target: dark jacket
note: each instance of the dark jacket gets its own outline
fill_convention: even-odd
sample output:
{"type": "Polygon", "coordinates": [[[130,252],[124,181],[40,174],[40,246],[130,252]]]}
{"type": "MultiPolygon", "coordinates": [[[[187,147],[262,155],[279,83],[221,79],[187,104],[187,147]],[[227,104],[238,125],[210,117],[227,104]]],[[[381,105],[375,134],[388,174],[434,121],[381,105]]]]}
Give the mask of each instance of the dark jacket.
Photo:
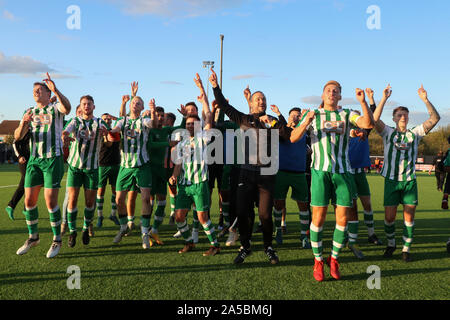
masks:
{"type": "MultiPolygon", "coordinates": [[[[287,126],[287,122],[281,114],[279,119],[269,116],[272,124],[270,128],[267,128],[265,124],[259,120],[259,117],[265,115],[265,113],[253,114],[245,114],[232,107],[227,101],[223,95],[220,88],[216,86],[213,90],[215,98],[219,108],[228,116],[231,121],[236,123],[241,129],[245,131],[249,129],[261,129],[256,131],[256,141],[250,141],[251,144],[257,143],[255,144],[260,147],[267,143],[267,148],[266,155],[270,157],[271,145],[271,135],[269,131],[271,129],[275,129],[279,130],[279,134],[282,139],[289,139],[291,131],[287,126]],[[261,140],[260,135],[260,130],[267,130],[266,139],[268,140],[261,140]]],[[[253,170],[259,170],[260,167],[267,167],[271,164],[262,164],[259,153],[256,156],[257,164],[250,164],[249,160],[250,156],[249,143],[245,143],[245,148],[244,163],[241,167],[244,169],[253,170]]],[[[274,161],[278,161],[278,159],[274,159],[274,161]]]]}

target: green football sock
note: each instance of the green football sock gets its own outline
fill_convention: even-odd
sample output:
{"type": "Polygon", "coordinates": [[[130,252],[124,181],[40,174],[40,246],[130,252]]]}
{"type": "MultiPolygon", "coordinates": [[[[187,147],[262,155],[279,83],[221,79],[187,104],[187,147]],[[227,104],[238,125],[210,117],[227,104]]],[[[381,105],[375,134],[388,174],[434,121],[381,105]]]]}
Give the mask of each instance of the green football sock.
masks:
{"type": "Polygon", "coordinates": [[[31,209],[28,209],[23,212],[25,216],[28,230],[29,232],[29,236],[34,239],[38,237],[38,211],[37,206],[31,209]]]}
{"type": "Polygon", "coordinates": [[[208,238],[210,242],[210,244],[216,247],[220,246],[219,245],[217,241],[215,230],[214,226],[212,225],[211,220],[209,220],[204,224],[202,224],[204,231],[208,238]]]}
{"type": "Polygon", "coordinates": [[[300,222],[300,226],[301,234],[300,239],[302,240],[307,237],[307,233],[309,229],[310,222],[309,219],[309,215],[308,211],[300,211],[299,214],[300,222]]]}
{"type": "Polygon", "coordinates": [[[165,214],[165,210],[166,202],[165,200],[163,201],[157,201],[157,208],[154,217],[154,221],[152,227],[152,233],[158,233],[159,226],[162,224],[165,214]]]}
{"type": "Polygon", "coordinates": [[[388,246],[393,247],[395,247],[395,221],[394,221],[390,223],[385,220],[384,222],[384,226],[386,237],[388,241],[388,246]]]}
{"type": "Polygon", "coordinates": [[[84,219],[83,230],[87,230],[89,227],[89,226],[91,223],[94,216],[95,207],[91,207],[93,208],[85,208],[84,211],[84,219]]]}
{"type": "Polygon", "coordinates": [[[345,239],[346,226],[341,226],[337,224],[336,224],[333,237],[333,243],[332,256],[334,259],[338,259],[338,256],[340,251],[343,246],[345,239]]]}
{"type": "Polygon", "coordinates": [[[322,256],[323,250],[322,243],[323,225],[322,227],[318,227],[311,223],[310,228],[310,238],[312,250],[316,260],[321,261],[323,260],[322,256]]]}
{"type": "Polygon", "coordinates": [[[96,203],[98,217],[99,217],[103,216],[103,212],[104,198],[102,197],[97,196],[96,203]]]}
{"type": "Polygon", "coordinates": [[[403,237],[404,245],[402,251],[403,252],[409,252],[413,239],[414,225],[414,221],[410,222],[404,221],[403,233],[403,237]]]}
{"type": "Polygon", "coordinates": [[[359,221],[348,221],[348,231],[347,229],[348,237],[348,242],[349,246],[353,245],[356,243],[358,235],[358,231],[359,221]]]}
{"type": "Polygon", "coordinates": [[[71,233],[75,232],[76,230],[76,222],[77,218],[78,210],[77,208],[74,208],[70,210],[68,208],[67,212],[68,224],[70,232],[71,233]]]}
{"type": "Polygon", "coordinates": [[[276,228],[276,232],[281,231],[281,226],[282,214],[282,210],[278,210],[274,209],[273,212],[274,220],[274,224],[276,228]]]}

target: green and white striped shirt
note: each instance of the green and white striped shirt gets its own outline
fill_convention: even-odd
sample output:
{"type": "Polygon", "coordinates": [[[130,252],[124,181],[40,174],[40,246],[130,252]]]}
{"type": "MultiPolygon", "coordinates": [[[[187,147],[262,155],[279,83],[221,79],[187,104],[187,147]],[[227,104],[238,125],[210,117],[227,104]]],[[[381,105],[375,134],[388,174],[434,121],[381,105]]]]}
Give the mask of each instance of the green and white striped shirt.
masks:
{"type": "Polygon", "coordinates": [[[66,126],[65,131],[72,133],[75,139],[70,146],[70,150],[67,163],[74,168],[91,170],[98,168],[98,161],[101,142],[103,138],[99,131],[101,127],[107,128],[107,124],[102,120],[98,118],[93,118],[90,120],[85,120],[80,117],[74,117],[66,126]]]}
{"type": "Polygon", "coordinates": [[[121,166],[127,168],[134,168],[139,167],[149,162],[149,156],[147,148],[147,144],[149,133],[151,126],[151,119],[148,117],[140,117],[136,119],[132,119],[127,116],[118,119],[112,128],[119,127],[121,130],[121,166]]]}
{"type": "Polygon", "coordinates": [[[182,151],[183,157],[182,156],[181,172],[177,182],[181,185],[188,185],[197,184],[208,180],[208,166],[206,162],[207,156],[207,146],[209,138],[202,131],[189,139],[184,139],[177,147],[182,151]]]}
{"type": "Polygon", "coordinates": [[[30,145],[30,156],[37,158],[53,158],[62,155],[62,143],[61,136],[64,125],[64,114],[59,110],[60,106],[59,102],[51,104],[43,108],[35,107],[28,108],[24,114],[30,110],[32,111],[32,118],[29,124],[31,134],[30,145]]]}
{"type": "MultiPolygon", "coordinates": [[[[357,126],[356,123],[360,116],[357,111],[346,109],[339,109],[335,111],[329,111],[322,108],[314,110],[315,117],[311,124],[306,128],[311,138],[312,158],[311,168],[320,171],[324,171],[334,173],[339,173],[352,172],[348,154],[349,140],[351,125],[357,126]]],[[[305,121],[307,113],[305,113],[301,121],[297,126],[301,125],[305,121]]]]}
{"type": "Polygon", "coordinates": [[[418,151],[418,146],[420,141],[426,134],[422,124],[403,133],[398,131],[394,128],[387,126],[384,129],[380,134],[383,139],[384,149],[384,161],[381,175],[388,179],[398,181],[408,181],[416,179],[415,171],[415,167],[418,151]]]}

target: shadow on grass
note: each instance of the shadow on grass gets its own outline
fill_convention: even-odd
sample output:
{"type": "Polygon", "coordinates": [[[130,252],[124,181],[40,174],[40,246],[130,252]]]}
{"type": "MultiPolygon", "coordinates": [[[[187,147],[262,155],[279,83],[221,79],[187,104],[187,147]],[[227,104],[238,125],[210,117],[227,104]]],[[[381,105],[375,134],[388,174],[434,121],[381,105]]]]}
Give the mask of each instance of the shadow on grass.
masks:
{"type": "MultiPolygon", "coordinates": [[[[113,277],[117,279],[121,277],[161,275],[167,274],[202,273],[213,273],[219,271],[228,271],[232,272],[238,270],[260,268],[277,268],[283,266],[311,266],[311,259],[298,259],[296,260],[281,261],[278,265],[271,265],[268,261],[260,262],[247,262],[240,265],[235,265],[231,263],[217,264],[203,264],[175,266],[165,266],[150,268],[124,268],[108,270],[103,269],[89,270],[82,270],[82,279],[94,279],[109,278],[113,277]]],[[[58,271],[50,272],[38,272],[16,273],[12,276],[9,274],[0,274],[0,277],[2,285],[11,285],[21,283],[46,282],[46,281],[67,279],[68,274],[58,271]]]]}

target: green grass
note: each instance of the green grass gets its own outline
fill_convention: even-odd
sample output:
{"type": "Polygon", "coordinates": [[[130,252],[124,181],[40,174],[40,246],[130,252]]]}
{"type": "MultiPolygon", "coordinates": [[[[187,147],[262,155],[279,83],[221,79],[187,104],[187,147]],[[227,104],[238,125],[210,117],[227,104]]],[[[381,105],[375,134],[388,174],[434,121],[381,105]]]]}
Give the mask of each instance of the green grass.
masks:
{"type": "MultiPolygon", "coordinates": [[[[2,256],[0,263],[0,299],[167,299],[182,300],[191,299],[220,300],[237,299],[241,300],[278,299],[286,300],[295,299],[450,299],[450,260],[445,248],[445,243],[450,235],[450,212],[440,209],[441,194],[436,191],[434,176],[422,175],[418,176],[419,202],[412,254],[414,262],[404,263],[400,256],[400,248],[396,251],[393,259],[386,260],[381,257],[385,245],[378,247],[367,244],[367,228],[360,222],[359,245],[367,258],[361,261],[356,260],[348,249],[343,249],[340,258],[342,281],[330,280],[329,271],[325,266],[326,281],[318,284],[312,277],[313,256],[311,250],[301,249],[299,239],[299,221],[295,203],[288,200],[287,233],[281,246],[274,245],[280,257],[279,265],[271,266],[263,252],[261,234],[255,234],[253,244],[254,253],[241,266],[234,266],[232,262],[237,252],[237,246],[229,248],[223,245],[221,254],[213,257],[203,257],[201,253],[209,248],[206,237],[201,231],[200,241],[194,252],[183,255],[176,253],[183,245],[182,240],[171,238],[176,228],[167,224],[167,217],[159,232],[166,245],[143,251],[137,230],[131,237],[125,237],[119,245],[113,245],[112,240],[118,229],[111,221],[105,220],[103,228],[96,229],[90,245],[85,247],[81,242],[81,232],[75,248],[67,248],[67,235],[63,240],[63,247],[56,259],[47,259],[45,255],[50,246],[52,237],[48,216],[42,194],[39,203],[39,226],[41,243],[24,256],[14,254],[27,237],[27,228],[21,210],[15,211],[16,221],[10,221],[4,209],[15,187],[0,187],[0,239],[2,256]],[[366,272],[369,265],[377,265],[381,270],[381,290],[369,290],[365,284],[369,276],[366,272]],[[69,276],[66,269],[73,264],[81,268],[81,290],[69,290],[66,283],[69,276]]],[[[384,240],[382,201],[383,195],[383,178],[371,174],[368,179],[371,186],[376,231],[380,238],[384,240]]],[[[0,166],[0,186],[9,186],[18,184],[19,175],[14,166],[0,166]]],[[[334,216],[330,211],[324,229],[324,251],[326,257],[331,249],[331,239],[334,228],[334,216]]],[[[398,242],[401,249],[402,218],[399,214],[396,226],[398,242]]],[[[218,223],[217,200],[213,200],[212,221],[218,223]]],[[[80,213],[77,227],[82,225],[82,218],[80,213]]],[[[63,187],[60,194],[60,205],[64,195],[63,187]]],[[[84,207],[80,196],[80,212],[84,207]]],[[[109,211],[109,205],[105,203],[105,212],[109,211]]],[[[139,203],[136,212],[141,212],[139,203]]]]}

